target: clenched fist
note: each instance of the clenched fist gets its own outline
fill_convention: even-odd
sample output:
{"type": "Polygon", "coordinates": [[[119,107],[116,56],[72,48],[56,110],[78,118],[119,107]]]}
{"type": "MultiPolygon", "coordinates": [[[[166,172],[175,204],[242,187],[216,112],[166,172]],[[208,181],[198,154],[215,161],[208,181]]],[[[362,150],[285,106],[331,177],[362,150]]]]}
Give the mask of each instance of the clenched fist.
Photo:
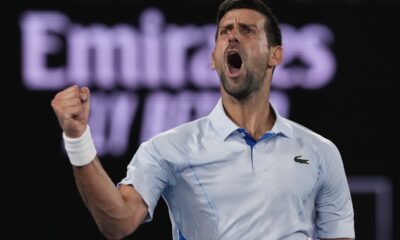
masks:
{"type": "Polygon", "coordinates": [[[78,86],[74,85],[56,94],[56,95],[51,102],[51,105],[58,119],[60,125],[63,130],[68,137],[72,138],[76,138],[82,135],[86,128],[88,122],[90,105],[90,90],[86,87],[79,88],[78,86]]]}

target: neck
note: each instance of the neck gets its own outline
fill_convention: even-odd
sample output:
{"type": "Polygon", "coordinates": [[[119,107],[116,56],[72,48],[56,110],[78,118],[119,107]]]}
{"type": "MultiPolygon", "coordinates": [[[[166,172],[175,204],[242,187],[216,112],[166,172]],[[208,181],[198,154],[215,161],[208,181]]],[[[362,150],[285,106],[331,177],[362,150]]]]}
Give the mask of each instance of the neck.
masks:
{"type": "Polygon", "coordinates": [[[245,100],[238,100],[230,95],[223,91],[222,92],[222,100],[225,111],[228,117],[237,125],[242,128],[245,128],[248,132],[255,140],[259,140],[263,136],[265,132],[271,130],[275,122],[275,115],[271,109],[268,99],[269,93],[265,93],[256,94],[245,100]]]}

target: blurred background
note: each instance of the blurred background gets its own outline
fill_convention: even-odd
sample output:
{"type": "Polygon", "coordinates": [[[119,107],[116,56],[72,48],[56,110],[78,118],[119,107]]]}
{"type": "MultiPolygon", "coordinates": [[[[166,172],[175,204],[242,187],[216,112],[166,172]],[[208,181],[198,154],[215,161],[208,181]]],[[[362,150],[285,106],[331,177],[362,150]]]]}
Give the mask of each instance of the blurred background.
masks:
{"type": "MultiPolygon", "coordinates": [[[[6,61],[4,73],[11,72],[5,79],[3,124],[6,138],[4,176],[3,184],[7,194],[3,195],[5,213],[1,216],[5,233],[13,239],[39,238],[44,239],[104,239],[83,203],[75,186],[71,167],[62,147],[61,132],[49,102],[57,92],[73,84],[90,87],[92,94],[91,125],[93,137],[103,165],[115,184],[125,176],[127,165],[140,143],[160,132],[182,123],[207,115],[219,97],[219,80],[210,67],[211,52],[214,44],[215,18],[219,1],[205,0],[119,0],[25,0],[17,0],[12,8],[11,41],[4,51],[12,55],[6,61]]],[[[355,210],[356,239],[399,240],[399,200],[400,172],[395,163],[399,161],[398,140],[399,108],[394,106],[399,96],[394,82],[399,80],[398,22],[399,1],[391,0],[270,0],[269,3],[281,23],[284,43],[284,64],[277,69],[273,82],[271,98],[281,114],[321,134],[334,142],[341,152],[349,182],[355,210]]],[[[165,202],[160,198],[153,222],[142,225],[137,231],[125,239],[171,239],[171,226],[165,202]]]]}

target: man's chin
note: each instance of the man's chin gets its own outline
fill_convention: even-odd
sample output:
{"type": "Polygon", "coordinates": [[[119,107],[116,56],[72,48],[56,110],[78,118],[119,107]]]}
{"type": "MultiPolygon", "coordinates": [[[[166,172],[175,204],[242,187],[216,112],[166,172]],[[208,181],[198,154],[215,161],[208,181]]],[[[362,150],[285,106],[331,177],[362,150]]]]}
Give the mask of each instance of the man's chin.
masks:
{"type": "MultiPolygon", "coordinates": [[[[228,95],[240,101],[244,100],[248,98],[250,94],[249,93],[246,89],[243,89],[238,86],[232,86],[232,82],[230,83],[225,83],[223,86],[224,92],[228,95]]],[[[232,80],[227,80],[230,81],[232,80]]]]}
{"type": "Polygon", "coordinates": [[[231,79],[235,79],[234,80],[238,79],[242,76],[244,75],[244,71],[242,67],[241,69],[234,69],[226,71],[226,76],[231,79]]]}

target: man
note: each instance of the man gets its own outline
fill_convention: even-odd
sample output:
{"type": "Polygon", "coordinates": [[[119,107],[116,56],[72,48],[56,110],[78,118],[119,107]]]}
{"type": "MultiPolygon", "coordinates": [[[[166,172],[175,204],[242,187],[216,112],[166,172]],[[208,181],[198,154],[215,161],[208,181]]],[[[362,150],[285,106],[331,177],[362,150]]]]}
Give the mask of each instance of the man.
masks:
{"type": "Polygon", "coordinates": [[[212,55],[213,65],[218,73],[221,83],[221,98],[212,112],[207,117],[185,124],[161,134],[142,144],[128,166],[127,175],[116,187],[102,168],[91,138],[88,123],[90,97],[88,88],[71,87],[57,94],[51,103],[64,132],[65,146],[72,165],[78,188],[84,201],[102,232],[108,239],[119,239],[132,233],[142,223],[152,219],[155,206],[161,195],[167,202],[173,227],[173,239],[208,240],[237,239],[311,239],[315,231],[320,239],[354,239],[353,208],[341,157],[334,144],[321,136],[289,120],[282,118],[268,101],[274,68],[282,62],[281,34],[276,18],[261,0],[226,0],[220,5],[217,18],[216,44],[212,55]]]}

